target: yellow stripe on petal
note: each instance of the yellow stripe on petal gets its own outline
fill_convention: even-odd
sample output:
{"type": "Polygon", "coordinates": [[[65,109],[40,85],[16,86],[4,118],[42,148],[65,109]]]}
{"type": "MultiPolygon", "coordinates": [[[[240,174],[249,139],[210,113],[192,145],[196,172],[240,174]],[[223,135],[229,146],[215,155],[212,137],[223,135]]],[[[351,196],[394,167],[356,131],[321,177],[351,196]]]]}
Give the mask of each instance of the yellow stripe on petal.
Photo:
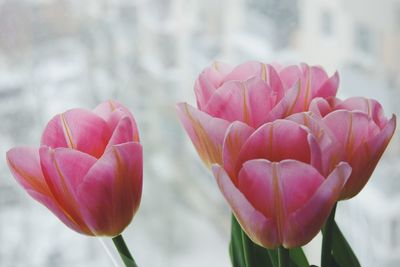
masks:
{"type": "Polygon", "coordinates": [[[308,109],[309,100],[311,93],[311,71],[309,66],[307,66],[307,72],[306,89],[304,99],[304,104],[303,109],[306,110],[308,109]]]}
{"type": "Polygon", "coordinates": [[[278,237],[278,240],[283,240],[283,230],[285,219],[285,214],[283,208],[283,203],[281,184],[278,173],[278,163],[274,162],[272,164],[272,173],[274,193],[274,198],[276,221],[278,237]]]}
{"type": "Polygon", "coordinates": [[[192,126],[198,142],[193,142],[201,158],[206,165],[206,166],[210,168],[212,164],[217,163],[222,165],[222,144],[215,144],[209,136],[202,124],[191,115],[188,108],[188,104],[185,104],[185,112],[192,123],[192,126]]]}
{"type": "Polygon", "coordinates": [[[61,120],[63,127],[64,133],[66,137],[67,143],[69,148],[73,148],[74,149],[76,148],[74,143],[73,140],[72,136],[71,131],[65,118],[65,117],[64,113],[60,115],[61,120]]]}

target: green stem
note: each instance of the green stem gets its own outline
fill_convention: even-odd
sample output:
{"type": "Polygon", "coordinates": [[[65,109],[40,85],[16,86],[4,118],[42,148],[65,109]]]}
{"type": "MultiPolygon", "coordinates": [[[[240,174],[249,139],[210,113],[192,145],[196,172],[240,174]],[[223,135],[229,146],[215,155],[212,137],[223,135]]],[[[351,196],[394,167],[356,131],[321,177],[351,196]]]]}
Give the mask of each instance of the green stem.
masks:
{"type": "Polygon", "coordinates": [[[137,267],[137,265],[130,252],[122,236],[123,235],[119,235],[113,238],[112,237],[113,242],[119,253],[121,258],[123,261],[126,267],[137,267]]]}
{"type": "Polygon", "coordinates": [[[278,247],[278,253],[279,263],[279,267],[289,267],[290,261],[290,259],[289,250],[283,247],[284,246],[279,246],[281,247],[278,247]]]}
{"type": "Polygon", "coordinates": [[[337,203],[336,203],[333,208],[325,224],[323,231],[322,249],[321,254],[321,267],[327,267],[331,266],[332,260],[332,231],[334,224],[334,220],[336,209],[337,203]]]}
{"type": "Polygon", "coordinates": [[[250,253],[249,243],[247,239],[248,238],[243,230],[241,229],[242,248],[243,249],[244,259],[246,267],[251,267],[250,258],[251,258],[250,253]]]}

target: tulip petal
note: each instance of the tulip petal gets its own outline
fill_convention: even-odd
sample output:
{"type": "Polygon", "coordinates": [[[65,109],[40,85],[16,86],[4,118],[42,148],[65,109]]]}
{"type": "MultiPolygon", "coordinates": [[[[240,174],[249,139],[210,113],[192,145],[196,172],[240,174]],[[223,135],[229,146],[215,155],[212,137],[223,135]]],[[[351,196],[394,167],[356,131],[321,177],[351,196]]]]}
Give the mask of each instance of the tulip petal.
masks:
{"type": "Polygon", "coordinates": [[[360,111],[364,113],[368,114],[381,129],[386,125],[388,121],[385,115],[382,107],[380,103],[375,100],[362,97],[352,97],[338,103],[335,107],[336,110],[341,109],[352,111],[360,111]]]}
{"type": "Polygon", "coordinates": [[[328,213],[321,218],[319,216],[325,211],[315,211],[313,215],[309,209],[320,203],[312,199],[319,199],[315,196],[317,193],[320,200],[327,199],[336,201],[345,182],[350,172],[350,168],[347,164],[348,171],[347,176],[340,181],[335,172],[334,178],[330,177],[328,185],[323,176],[314,168],[310,165],[294,160],[285,160],[278,163],[272,163],[263,159],[246,161],[239,175],[238,188],[255,209],[259,211],[268,219],[275,223],[277,231],[278,241],[288,248],[298,246],[298,242],[304,244],[310,241],[316,234],[329,214],[329,212],[334,202],[324,201],[320,207],[328,208],[328,213]],[[305,216],[315,216],[302,219],[305,220],[315,220],[316,224],[309,230],[307,224],[295,224],[302,221],[292,214],[301,214],[298,210],[304,210],[306,206],[305,216]],[[332,182],[337,186],[341,185],[336,194],[330,195],[326,192],[333,189],[332,182]],[[292,233],[296,231],[297,235],[292,233]]]}
{"type": "Polygon", "coordinates": [[[218,118],[214,118],[205,113],[200,111],[185,103],[181,103],[177,105],[178,114],[179,118],[201,158],[206,165],[209,166],[214,163],[222,164],[222,146],[225,133],[229,125],[229,122],[218,118]]]}
{"type": "Polygon", "coordinates": [[[320,116],[310,112],[304,112],[300,113],[296,113],[286,118],[286,120],[290,120],[303,125],[307,127],[308,131],[311,133],[308,137],[309,142],[312,147],[311,151],[314,151],[311,154],[311,164],[317,169],[324,175],[328,175],[330,173],[340,160],[340,154],[341,146],[337,144],[335,136],[322,120],[320,116]]]}
{"type": "Polygon", "coordinates": [[[87,229],[83,228],[72,219],[69,216],[63,209],[54,197],[52,192],[50,190],[43,175],[40,163],[39,151],[37,148],[25,147],[17,147],[7,152],[7,160],[11,171],[17,180],[25,189],[29,195],[52,211],[62,222],[72,229],[78,232],[89,235],[91,234],[87,229]]]}
{"type": "MultiPolygon", "coordinates": [[[[301,246],[306,244],[319,232],[330,213],[334,205],[337,201],[342,190],[351,172],[351,167],[346,163],[342,162],[337,167],[322,183],[312,196],[297,209],[288,214],[284,231],[283,247],[289,248],[301,246]]],[[[300,188],[302,188],[304,184],[299,184],[300,188]]],[[[299,174],[303,174],[303,172],[298,172],[299,174]]]]}
{"type": "Polygon", "coordinates": [[[248,201],[259,211],[263,213],[265,217],[275,221],[279,231],[278,235],[281,243],[284,235],[283,230],[285,224],[286,216],[297,210],[308,201],[320,185],[325,180],[318,171],[308,164],[292,160],[287,160],[277,163],[273,163],[264,159],[257,159],[245,162],[239,174],[238,188],[245,196],[248,201]]]}
{"type": "Polygon", "coordinates": [[[314,97],[319,97],[326,98],[333,97],[336,95],[340,81],[338,72],[334,72],[336,73],[331,77],[328,79],[324,79],[324,81],[318,88],[313,96],[314,97]]]}
{"type": "Polygon", "coordinates": [[[113,146],[112,149],[107,150],[105,154],[99,159],[87,173],[83,181],[79,186],[77,190],[77,194],[79,201],[85,208],[85,217],[90,228],[96,235],[114,236],[120,234],[132,219],[139,206],[141,197],[142,187],[142,146],[138,143],[130,142],[113,146]]]}
{"type": "Polygon", "coordinates": [[[27,190],[28,194],[31,196],[46,207],[57,217],[68,227],[73,230],[79,233],[89,235],[93,235],[93,233],[89,230],[87,228],[83,228],[79,225],[77,225],[75,221],[70,219],[68,215],[58,204],[53,198],[46,195],[44,195],[36,191],[31,190],[27,190]]]}
{"type": "Polygon", "coordinates": [[[25,190],[33,190],[38,192],[44,195],[50,195],[49,189],[43,176],[42,170],[40,164],[39,152],[37,148],[29,147],[17,147],[8,151],[6,155],[8,165],[14,177],[15,177],[19,184],[21,184],[25,190]]]}
{"type": "Polygon", "coordinates": [[[66,133],[64,125],[60,115],[57,115],[51,119],[46,126],[41,138],[41,145],[46,145],[53,148],[60,147],[69,147],[70,143],[68,143],[68,137],[66,137],[66,133]]]}
{"type": "Polygon", "coordinates": [[[250,135],[254,132],[253,128],[239,121],[234,121],[229,127],[226,133],[223,144],[223,164],[224,168],[232,179],[235,185],[236,183],[236,179],[235,168],[239,153],[243,145],[250,135]]]}
{"type": "Polygon", "coordinates": [[[201,73],[196,81],[195,86],[195,91],[197,102],[198,107],[201,111],[205,107],[214,92],[223,82],[224,77],[233,69],[231,67],[223,63],[219,62],[215,62],[211,67],[207,68],[201,73]]]}
{"type": "Polygon", "coordinates": [[[333,85],[337,85],[339,84],[334,82],[338,82],[338,77],[332,76],[333,80],[330,83],[326,84],[327,81],[329,81],[329,77],[323,68],[318,66],[310,66],[305,63],[301,64],[302,73],[302,77],[303,87],[309,86],[310,90],[309,95],[313,97],[317,95],[323,97],[327,97],[334,96],[337,88],[333,88],[332,84],[333,85]],[[326,89],[322,88],[325,84],[327,87],[326,89]],[[334,94],[331,94],[333,90],[334,94]],[[320,90],[323,89],[323,91],[320,90]]]}
{"type": "Polygon", "coordinates": [[[139,133],[137,125],[135,120],[133,116],[129,110],[123,105],[119,102],[114,100],[110,100],[102,103],[95,108],[93,112],[105,120],[107,123],[111,132],[113,132],[116,127],[121,119],[127,116],[130,118],[133,135],[133,142],[139,142],[139,133]]]}
{"type": "Polygon", "coordinates": [[[295,66],[290,66],[284,69],[280,72],[280,76],[284,82],[287,94],[271,113],[269,121],[272,121],[279,118],[283,118],[297,112],[308,111],[310,103],[314,97],[321,96],[327,97],[334,96],[335,89],[336,76],[333,76],[331,81],[328,77],[323,69],[319,67],[313,67],[303,64],[301,67],[301,71],[295,66]]]}
{"type": "Polygon", "coordinates": [[[347,199],[352,197],[358,194],[366,184],[371,176],[377,164],[390,141],[394,133],[396,126],[396,118],[394,114],[390,120],[382,131],[374,137],[366,141],[362,144],[355,150],[354,154],[349,163],[353,169],[352,173],[341,195],[341,199],[347,199]]]}
{"type": "Polygon", "coordinates": [[[82,215],[81,207],[77,199],[76,194],[77,189],[83,178],[96,161],[96,158],[76,150],[67,148],[62,148],[52,149],[42,146],[39,151],[42,170],[47,184],[55,199],[62,208],[69,218],[82,228],[84,232],[90,232],[82,215]]]}
{"type": "Polygon", "coordinates": [[[306,163],[310,163],[311,158],[309,154],[313,152],[308,140],[308,131],[302,126],[292,121],[284,120],[277,120],[273,122],[265,124],[256,130],[247,140],[240,151],[236,167],[236,172],[240,169],[242,164],[247,161],[253,159],[266,159],[270,161],[275,161],[277,162],[289,158],[298,160],[306,163]]]}
{"type": "Polygon", "coordinates": [[[106,150],[113,146],[113,145],[125,143],[130,142],[135,142],[139,141],[135,137],[139,136],[134,132],[132,125],[132,122],[130,118],[122,113],[117,111],[112,114],[118,115],[116,114],[124,116],[118,120],[118,124],[116,125],[112,135],[107,145],[106,150]]]}
{"type": "Polygon", "coordinates": [[[253,127],[258,127],[267,121],[268,113],[275,105],[282,92],[275,91],[265,82],[257,77],[244,81],[232,81],[224,83],[213,95],[206,106],[205,111],[212,116],[227,120],[227,121],[232,122],[238,120],[243,122],[253,127]]]}
{"type": "Polygon", "coordinates": [[[255,77],[259,78],[265,82],[270,85],[270,86],[274,91],[278,92],[283,96],[284,91],[282,82],[276,70],[273,66],[269,64],[265,64],[261,62],[254,61],[250,61],[239,65],[235,68],[224,78],[223,82],[236,81],[243,81],[243,82],[247,80],[255,77]]]}
{"type": "Polygon", "coordinates": [[[341,152],[343,150],[342,160],[349,161],[352,159],[354,151],[367,140],[375,136],[380,132],[379,128],[367,114],[357,111],[337,110],[328,114],[322,121],[329,127],[331,131],[334,135],[338,144],[342,146],[341,152]],[[338,123],[340,123],[340,127],[338,127],[338,123]]]}
{"type": "Polygon", "coordinates": [[[292,88],[295,84],[301,77],[302,73],[300,68],[299,67],[295,65],[291,65],[291,66],[284,67],[281,71],[280,69],[279,75],[286,91],[292,88]]]}
{"type": "Polygon", "coordinates": [[[326,115],[330,113],[333,109],[330,103],[327,99],[321,97],[317,97],[312,100],[309,107],[309,111],[317,115],[321,118],[325,117],[326,115]]]}
{"type": "Polygon", "coordinates": [[[224,78],[223,82],[236,81],[244,81],[251,78],[256,77],[265,78],[262,80],[266,81],[265,77],[267,76],[266,71],[266,65],[260,62],[254,61],[248,61],[237,66],[227,75],[224,78]]]}
{"type": "Polygon", "coordinates": [[[69,147],[89,154],[95,157],[100,157],[103,153],[110,135],[111,134],[105,121],[95,114],[90,111],[82,109],[72,109],[62,114],[55,116],[48,124],[42,136],[42,140],[41,144],[54,148],[61,147],[69,147]]]}
{"type": "Polygon", "coordinates": [[[241,226],[252,241],[264,247],[273,248],[280,244],[278,239],[276,226],[272,220],[265,217],[261,212],[257,211],[245,197],[235,186],[223,168],[217,165],[213,165],[212,170],[221,191],[228,202],[234,214],[241,226]]]}

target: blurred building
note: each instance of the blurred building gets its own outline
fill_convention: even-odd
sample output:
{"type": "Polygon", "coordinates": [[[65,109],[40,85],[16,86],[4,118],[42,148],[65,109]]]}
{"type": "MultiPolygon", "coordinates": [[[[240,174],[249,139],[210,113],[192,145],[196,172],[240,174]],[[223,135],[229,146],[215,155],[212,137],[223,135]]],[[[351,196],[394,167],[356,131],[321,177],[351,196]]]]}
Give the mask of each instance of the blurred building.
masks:
{"type": "Polygon", "coordinates": [[[293,47],[301,53],[307,61],[329,67],[333,69],[339,66],[350,66],[361,68],[369,73],[383,75],[395,86],[400,87],[400,65],[399,61],[400,39],[400,2],[396,0],[385,0],[381,1],[367,0],[332,1],[326,0],[299,0],[299,22],[298,29],[293,42],[293,47]]]}

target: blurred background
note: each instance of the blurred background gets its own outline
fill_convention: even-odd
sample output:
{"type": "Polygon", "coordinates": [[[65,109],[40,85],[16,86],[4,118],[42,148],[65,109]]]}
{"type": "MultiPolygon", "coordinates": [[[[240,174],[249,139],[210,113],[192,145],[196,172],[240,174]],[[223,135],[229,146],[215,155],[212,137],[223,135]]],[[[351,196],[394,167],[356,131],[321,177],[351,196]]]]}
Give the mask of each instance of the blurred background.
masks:
{"type": "MultiPolygon", "coordinates": [[[[229,267],[228,249],[230,212],[208,170],[204,167],[178,121],[174,107],[176,102],[185,101],[195,105],[193,87],[195,79],[202,69],[216,60],[234,65],[249,60],[289,64],[303,62],[322,65],[332,74],[337,69],[341,75],[340,97],[360,95],[378,99],[384,105],[387,115],[400,112],[400,0],[201,0],[84,0],[0,0],[0,151],[2,158],[0,165],[0,266],[9,267],[92,266],[114,266],[98,239],[82,236],[67,228],[45,208],[30,199],[11,176],[5,162],[5,151],[16,145],[38,145],[42,129],[51,117],[67,109],[78,107],[93,108],[103,100],[118,99],[129,107],[137,119],[145,151],[144,189],[141,208],[124,234],[139,266],[204,267],[229,267]]],[[[336,217],[363,266],[400,266],[400,141],[396,134],[367,187],[353,200],[339,203],[336,217]]],[[[314,264],[319,264],[318,238],[306,248],[314,264]]],[[[108,240],[103,241],[115,256],[114,249],[108,240]]]]}

